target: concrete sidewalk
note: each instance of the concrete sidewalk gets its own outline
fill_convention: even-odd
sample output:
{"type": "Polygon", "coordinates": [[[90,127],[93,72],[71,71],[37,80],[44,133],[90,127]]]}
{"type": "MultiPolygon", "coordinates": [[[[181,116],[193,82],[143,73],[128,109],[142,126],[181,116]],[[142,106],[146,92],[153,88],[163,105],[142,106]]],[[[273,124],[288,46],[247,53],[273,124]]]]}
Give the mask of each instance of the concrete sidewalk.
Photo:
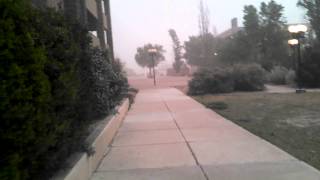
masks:
{"type": "Polygon", "coordinates": [[[276,147],[227,120],[175,89],[166,89],[144,90],[137,95],[135,103],[127,116],[110,149],[91,180],[209,180],[320,180],[320,172],[276,147]]]}

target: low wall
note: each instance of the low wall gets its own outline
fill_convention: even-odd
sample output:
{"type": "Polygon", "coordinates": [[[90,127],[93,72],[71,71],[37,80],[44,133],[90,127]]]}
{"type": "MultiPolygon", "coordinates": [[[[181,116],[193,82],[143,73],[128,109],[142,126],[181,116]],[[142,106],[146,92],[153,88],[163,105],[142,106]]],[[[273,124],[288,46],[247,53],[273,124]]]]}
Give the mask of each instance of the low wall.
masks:
{"type": "Polygon", "coordinates": [[[117,132],[123,121],[129,108],[129,101],[127,98],[121,105],[116,108],[118,113],[111,117],[109,117],[104,121],[107,123],[103,123],[96,127],[89,137],[88,142],[91,147],[90,151],[92,151],[92,155],[88,155],[88,153],[83,153],[75,154],[69,161],[73,162],[73,164],[69,169],[59,173],[59,174],[51,179],[56,180],[89,180],[93,173],[97,168],[100,162],[109,150],[109,146],[117,132]]]}

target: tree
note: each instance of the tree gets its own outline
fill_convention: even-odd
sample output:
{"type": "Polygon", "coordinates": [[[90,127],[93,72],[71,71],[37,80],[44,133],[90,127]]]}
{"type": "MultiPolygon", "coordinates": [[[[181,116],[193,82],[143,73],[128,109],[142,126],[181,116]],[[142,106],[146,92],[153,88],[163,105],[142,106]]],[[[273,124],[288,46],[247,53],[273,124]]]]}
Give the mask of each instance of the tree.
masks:
{"type": "Polygon", "coordinates": [[[320,78],[319,80],[320,72],[319,70],[320,66],[320,52],[317,47],[307,47],[304,54],[303,61],[301,64],[300,69],[300,77],[299,77],[296,79],[297,83],[303,86],[303,87],[318,88],[320,87],[320,78]]]}
{"type": "Polygon", "coordinates": [[[177,35],[175,30],[174,29],[170,29],[169,32],[171,38],[173,42],[173,50],[175,58],[175,62],[173,63],[173,67],[177,73],[179,73],[181,69],[181,68],[184,63],[182,60],[182,54],[181,49],[182,51],[182,45],[181,47],[180,41],[177,35]]]}
{"type": "Polygon", "coordinates": [[[186,50],[184,57],[187,61],[188,64],[191,65],[202,67],[208,67],[209,65],[213,65],[216,61],[217,57],[216,57],[218,49],[218,40],[213,34],[209,32],[210,21],[209,16],[209,11],[207,6],[205,6],[202,0],[200,0],[199,11],[199,33],[201,33],[197,36],[193,36],[189,37],[189,41],[185,42],[185,52],[186,50]]]}
{"type": "MultiPolygon", "coordinates": [[[[243,54],[244,52],[248,53],[246,57],[248,61],[257,62],[259,61],[259,44],[261,41],[261,29],[259,21],[259,17],[257,9],[252,5],[250,5],[244,7],[244,18],[243,16],[244,24],[244,32],[246,32],[239,35],[238,36],[239,43],[244,42],[246,46],[246,50],[241,53],[243,54]]],[[[243,43],[240,45],[244,45],[243,43]]]]}
{"type": "Polygon", "coordinates": [[[166,51],[162,48],[164,47],[160,45],[158,45],[147,44],[142,47],[137,48],[137,52],[135,56],[135,59],[138,65],[144,68],[149,68],[149,73],[151,76],[151,69],[154,65],[156,67],[160,62],[165,60],[165,58],[163,54],[166,51]],[[149,49],[157,49],[157,53],[152,57],[152,56],[149,52],[148,53],[149,49]],[[153,58],[155,59],[152,59],[153,58]]]}
{"type": "Polygon", "coordinates": [[[186,51],[184,56],[187,61],[188,64],[191,65],[203,67],[207,67],[212,65],[216,62],[217,58],[217,56],[215,56],[218,51],[219,42],[217,38],[216,38],[211,34],[209,33],[202,36],[193,36],[189,37],[189,41],[185,42],[185,51],[186,51]]]}
{"type": "Polygon", "coordinates": [[[209,15],[209,11],[208,7],[204,5],[203,0],[200,0],[199,9],[200,12],[199,17],[199,27],[200,35],[205,35],[209,33],[210,20],[209,15]]]}
{"type": "Polygon", "coordinates": [[[257,46],[259,42],[261,39],[261,29],[259,21],[259,17],[257,9],[254,6],[250,5],[244,7],[244,18],[243,16],[244,21],[244,25],[245,33],[253,47],[250,48],[253,48],[255,51],[257,48],[257,46]]]}
{"type": "Polygon", "coordinates": [[[262,35],[260,26],[259,21],[259,17],[257,9],[254,6],[250,5],[249,6],[245,6],[243,11],[245,16],[243,17],[244,23],[244,30],[240,31],[228,38],[223,39],[219,44],[220,49],[219,50],[219,62],[225,65],[231,65],[241,63],[257,63],[259,60],[259,44],[261,41],[261,35],[262,35]]]}
{"type": "Polygon", "coordinates": [[[318,42],[320,42],[320,0],[302,0],[304,1],[299,0],[298,5],[306,9],[307,11],[307,17],[308,17],[311,24],[316,34],[318,42]]]}
{"type": "Polygon", "coordinates": [[[244,7],[244,29],[231,37],[223,40],[219,46],[219,61],[224,64],[249,63],[257,63],[263,66],[266,70],[270,70],[277,65],[288,67],[292,67],[292,63],[290,63],[288,52],[288,47],[287,43],[288,35],[286,28],[286,24],[283,17],[283,7],[274,1],[270,1],[269,3],[261,3],[261,8],[260,13],[254,6],[250,5],[244,7]]]}
{"type": "Polygon", "coordinates": [[[298,5],[299,6],[305,8],[307,11],[307,16],[309,20],[312,27],[316,34],[316,43],[312,44],[312,47],[308,47],[303,51],[305,51],[302,63],[300,69],[301,75],[300,73],[300,78],[295,79],[297,82],[305,87],[310,87],[314,88],[316,87],[320,87],[319,73],[320,63],[319,58],[320,60],[320,4],[320,0],[299,0],[298,5]]]}
{"type": "Polygon", "coordinates": [[[244,21],[244,25],[245,31],[247,34],[249,36],[258,39],[256,38],[259,34],[260,27],[259,22],[259,17],[257,9],[252,5],[249,5],[244,7],[244,18],[243,16],[244,21]]]}
{"type": "Polygon", "coordinates": [[[232,36],[232,38],[224,39],[219,43],[219,52],[218,61],[223,64],[226,65],[231,65],[241,63],[247,63],[254,62],[257,60],[252,57],[254,57],[252,48],[253,46],[251,43],[249,36],[246,35],[245,32],[238,32],[238,33],[232,36]]]}
{"type": "Polygon", "coordinates": [[[261,25],[261,29],[262,37],[261,42],[262,64],[265,69],[269,70],[275,65],[283,65],[287,66],[291,63],[288,63],[288,47],[287,42],[288,36],[286,28],[286,23],[283,17],[283,13],[284,7],[272,0],[268,3],[264,3],[266,2],[261,3],[260,11],[261,25]]]}

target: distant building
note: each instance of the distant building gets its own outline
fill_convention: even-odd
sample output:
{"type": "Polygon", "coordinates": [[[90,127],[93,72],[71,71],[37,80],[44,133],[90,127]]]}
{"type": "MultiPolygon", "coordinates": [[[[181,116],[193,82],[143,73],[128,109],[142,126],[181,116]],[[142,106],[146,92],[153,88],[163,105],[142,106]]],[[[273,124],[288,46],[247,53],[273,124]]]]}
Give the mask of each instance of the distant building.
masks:
{"type": "Polygon", "coordinates": [[[238,20],[237,18],[233,18],[231,21],[231,28],[223,32],[217,36],[217,37],[225,39],[231,37],[244,29],[243,27],[239,27],[238,24],[238,20]]]}
{"type": "Polygon", "coordinates": [[[59,11],[63,11],[66,17],[76,19],[84,26],[89,30],[93,42],[93,46],[99,47],[103,49],[109,50],[111,57],[114,58],[113,42],[112,33],[111,17],[110,10],[110,4],[109,0],[32,0],[33,5],[40,8],[49,7],[57,9],[59,11]]]}
{"type": "MultiPolygon", "coordinates": [[[[231,28],[219,34],[217,37],[222,38],[224,39],[229,38],[241,31],[245,30],[244,29],[243,27],[239,27],[237,18],[233,18],[231,21],[231,28]]],[[[308,43],[313,41],[315,38],[316,37],[314,31],[309,23],[302,23],[304,25],[305,25],[308,27],[308,31],[307,31],[305,36],[308,43]]],[[[302,24],[301,23],[293,23],[294,24],[288,24],[286,27],[286,31],[288,27],[288,26],[293,25],[302,24]]]]}

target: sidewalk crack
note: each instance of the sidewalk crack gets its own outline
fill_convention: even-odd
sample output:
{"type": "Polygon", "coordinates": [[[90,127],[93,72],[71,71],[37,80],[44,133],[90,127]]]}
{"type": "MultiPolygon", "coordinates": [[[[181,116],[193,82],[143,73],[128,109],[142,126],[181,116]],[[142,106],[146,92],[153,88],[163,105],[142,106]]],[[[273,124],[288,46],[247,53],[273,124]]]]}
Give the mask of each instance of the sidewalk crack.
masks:
{"type": "Polygon", "coordinates": [[[173,113],[170,109],[166,101],[161,97],[162,100],[170,114],[170,115],[172,118],[176,126],[184,140],[196,163],[196,164],[200,169],[202,173],[206,180],[209,180],[209,178],[203,167],[199,162],[199,161],[194,152],[190,144],[187,140],[183,133],[174,116],[173,117],[173,113]]]}

